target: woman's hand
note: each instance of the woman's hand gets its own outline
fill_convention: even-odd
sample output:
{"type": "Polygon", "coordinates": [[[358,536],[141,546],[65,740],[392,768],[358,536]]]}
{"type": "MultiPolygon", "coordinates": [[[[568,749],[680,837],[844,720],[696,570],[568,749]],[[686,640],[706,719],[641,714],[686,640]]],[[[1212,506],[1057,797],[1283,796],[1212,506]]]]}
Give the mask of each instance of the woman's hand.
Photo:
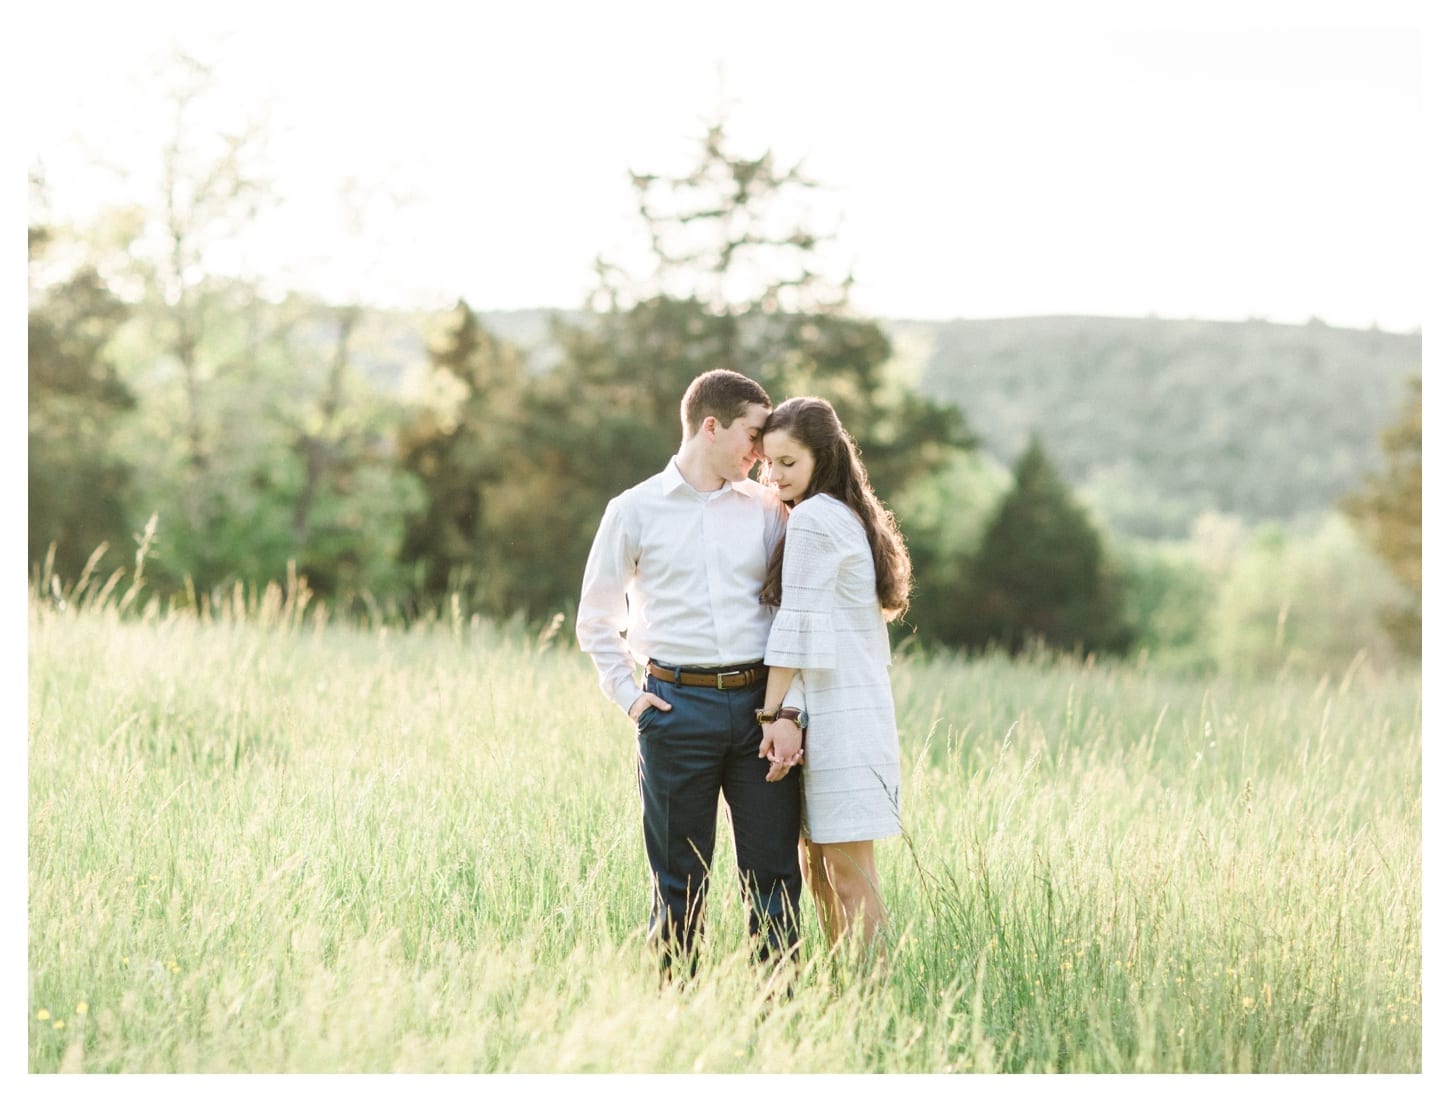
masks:
{"type": "Polygon", "coordinates": [[[762,726],[763,736],[758,756],[769,760],[771,764],[765,779],[770,782],[778,781],[787,776],[791,768],[803,761],[803,732],[795,722],[789,719],[777,719],[762,726]]]}

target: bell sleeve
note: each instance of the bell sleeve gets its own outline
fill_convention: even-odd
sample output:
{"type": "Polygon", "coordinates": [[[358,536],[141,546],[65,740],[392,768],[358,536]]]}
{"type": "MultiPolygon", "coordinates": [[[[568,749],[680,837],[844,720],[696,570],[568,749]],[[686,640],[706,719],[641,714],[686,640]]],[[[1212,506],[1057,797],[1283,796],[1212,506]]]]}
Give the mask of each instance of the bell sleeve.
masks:
{"type": "Polygon", "coordinates": [[[838,576],[845,553],[841,540],[829,531],[820,512],[803,503],[791,515],[786,533],[782,572],[782,600],[772,625],[765,657],[766,665],[808,669],[833,669],[836,665],[836,635],[833,622],[838,576]]]}

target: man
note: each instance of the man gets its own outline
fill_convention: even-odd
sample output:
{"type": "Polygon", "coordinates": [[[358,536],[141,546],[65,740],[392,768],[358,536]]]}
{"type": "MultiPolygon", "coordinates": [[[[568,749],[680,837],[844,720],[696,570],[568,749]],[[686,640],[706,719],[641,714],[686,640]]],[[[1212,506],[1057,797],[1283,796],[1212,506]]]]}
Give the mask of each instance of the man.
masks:
{"type": "Polygon", "coordinates": [[[726,799],[743,891],[750,904],[750,928],[762,960],[795,950],[801,877],[797,857],[801,805],[798,777],[767,783],[770,762],[760,757],[762,734],[755,713],[762,705],[767,673],[762,663],[774,609],[758,601],[770,554],[784,535],[787,512],[774,492],[746,478],[760,457],[760,433],[771,407],[766,393],[755,381],[732,371],[716,370],[695,378],[681,401],[682,444],[663,471],[609,501],[585,567],[576,636],[597,667],[601,689],[636,722],[645,843],[655,892],[649,936],[661,948],[667,973],[680,957],[692,968],[713,853],[719,796],[726,799]],[[642,686],[635,683],[635,663],[647,668],[642,686]]]}

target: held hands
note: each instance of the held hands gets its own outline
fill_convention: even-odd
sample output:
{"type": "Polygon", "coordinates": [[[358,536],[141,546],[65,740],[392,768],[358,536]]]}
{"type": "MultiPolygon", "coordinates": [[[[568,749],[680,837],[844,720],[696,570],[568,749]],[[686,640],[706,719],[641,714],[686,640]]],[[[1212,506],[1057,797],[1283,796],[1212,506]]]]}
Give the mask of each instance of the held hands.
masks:
{"type": "Polygon", "coordinates": [[[763,736],[758,757],[767,758],[771,764],[765,779],[769,782],[779,781],[787,775],[792,767],[800,763],[803,758],[803,731],[793,720],[781,718],[762,725],[763,736]]]}

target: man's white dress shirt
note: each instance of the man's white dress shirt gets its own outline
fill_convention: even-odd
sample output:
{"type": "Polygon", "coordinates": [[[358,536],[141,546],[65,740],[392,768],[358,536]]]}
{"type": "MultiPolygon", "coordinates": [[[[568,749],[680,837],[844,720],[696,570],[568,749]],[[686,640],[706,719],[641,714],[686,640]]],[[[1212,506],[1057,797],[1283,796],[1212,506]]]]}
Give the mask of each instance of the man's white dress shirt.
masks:
{"type": "Polygon", "coordinates": [[[599,525],[585,570],[576,628],[579,644],[597,665],[602,692],[628,711],[642,691],[635,679],[635,665],[653,659],[672,666],[731,666],[759,662],[764,655],[775,610],[759,601],[770,554],[786,532],[787,511],[773,490],[750,480],[729,483],[716,491],[699,492],[685,480],[673,458],[664,470],[611,500],[599,525]]]}

